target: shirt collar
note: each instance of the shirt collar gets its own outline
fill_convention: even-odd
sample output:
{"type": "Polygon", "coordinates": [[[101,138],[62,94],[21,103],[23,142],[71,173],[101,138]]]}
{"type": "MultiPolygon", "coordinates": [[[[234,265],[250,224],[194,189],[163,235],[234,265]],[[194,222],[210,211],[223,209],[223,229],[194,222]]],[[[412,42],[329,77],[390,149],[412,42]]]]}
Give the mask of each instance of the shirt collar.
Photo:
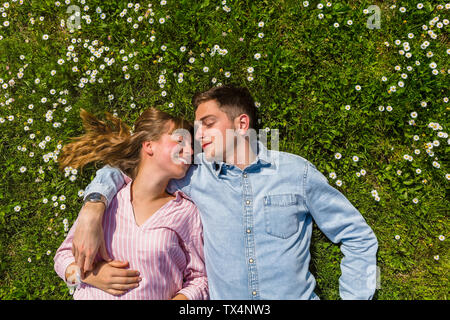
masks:
{"type": "MultiPolygon", "coordinates": [[[[131,186],[133,181],[134,180],[130,179],[124,188],[119,191],[119,192],[123,192],[124,196],[127,201],[131,201],[131,186]]],[[[185,193],[180,190],[176,190],[172,195],[175,196],[175,202],[179,202],[184,198],[191,200],[185,193]]]]}
{"type": "MultiPolygon", "coordinates": [[[[270,154],[270,150],[267,149],[262,142],[258,140],[256,145],[257,151],[256,157],[255,159],[245,170],[250,167],[263,165],[265,166],[269,165],[270,166],[274,166],[275,164],[270,154]]],[[[218,177],[220,173],[221,173],[224,166],[231,166],[222,161],[217,161],[215,160],[211,163],[213,171],[218,177]]]]}

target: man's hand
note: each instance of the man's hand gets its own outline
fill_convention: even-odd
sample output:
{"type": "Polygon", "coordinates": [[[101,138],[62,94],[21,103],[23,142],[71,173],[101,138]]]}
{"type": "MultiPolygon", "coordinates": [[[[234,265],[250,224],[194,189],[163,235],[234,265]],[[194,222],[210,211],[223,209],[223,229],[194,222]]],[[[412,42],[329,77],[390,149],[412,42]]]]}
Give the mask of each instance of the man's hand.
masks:
{"type": "Polygon", "coordinates": [[[79,214],[76,228],[74,234],[72,248],[72,252],[75,258],[75,261],[81,271],[81,277],[84,278],[84,273],[93,269],[93,263],[97,253],[99,250],[102,259],[109,262],[111,260],[106,250],[102,226],[102,220],[105,209],[105,205],[102,203],[91,203],[87,202],[82,208],[79,214]]]}
{"type": "Polygon", "coordinates": [[[139,272],[136,270],[130,270],[124,269],[129,266],[128,262],[114,261],[109,262],[101,261],[96,264],[94,270],[91,272],[87,272],[86,277],[83,282],[96,287],[110,294],[117,296],[126,293],[128,290],[133,289],[139,286],[139,282],[143,279],[139,277],[139,272]]]}

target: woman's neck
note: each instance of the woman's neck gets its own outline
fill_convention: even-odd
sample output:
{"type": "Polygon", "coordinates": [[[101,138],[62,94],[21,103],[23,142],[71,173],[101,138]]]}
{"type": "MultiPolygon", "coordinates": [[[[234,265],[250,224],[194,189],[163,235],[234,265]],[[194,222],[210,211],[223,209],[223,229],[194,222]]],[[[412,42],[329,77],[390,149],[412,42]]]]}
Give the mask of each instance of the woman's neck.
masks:
{"type": "Polygon", "coordinates": [[[152,202],[159,199],[167,197],[168,193],[165,191],[167,186],[170,179],[165,176],[160,172],[157,172],[157,170],[150,170],[150,168],[140,168],[140,169],[136,177],[132,182],[131,189],[132,201],[141,203],[146,202],[152,202]]]}

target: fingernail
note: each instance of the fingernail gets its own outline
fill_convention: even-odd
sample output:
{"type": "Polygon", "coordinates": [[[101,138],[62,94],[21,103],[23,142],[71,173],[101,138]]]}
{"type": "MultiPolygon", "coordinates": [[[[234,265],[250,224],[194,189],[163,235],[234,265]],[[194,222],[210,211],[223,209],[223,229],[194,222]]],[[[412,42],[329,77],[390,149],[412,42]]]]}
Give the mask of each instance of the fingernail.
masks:
{"type": "Polygon", "coordinates": [[[140,277],[139,276],[138,281],[141,281],[143,279],[140,277]]]}

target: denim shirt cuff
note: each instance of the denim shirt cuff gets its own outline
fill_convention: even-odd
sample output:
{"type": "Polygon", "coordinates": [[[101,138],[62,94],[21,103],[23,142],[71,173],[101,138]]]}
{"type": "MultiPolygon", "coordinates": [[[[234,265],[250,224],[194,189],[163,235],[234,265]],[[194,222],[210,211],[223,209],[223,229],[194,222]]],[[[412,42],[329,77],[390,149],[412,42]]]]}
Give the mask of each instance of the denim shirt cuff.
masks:
{"type": "Polygon", "coordinates": [[[108,207],[111,201],[115,194],[114,192],[115,192],[114,188],[105,184],[97,183],[91,183],[85,191],[83,200],[85,200],[88,195],[94,193],[99,193],[106,197],[107,204],[106,202],[106,207],[108,207]]]}

